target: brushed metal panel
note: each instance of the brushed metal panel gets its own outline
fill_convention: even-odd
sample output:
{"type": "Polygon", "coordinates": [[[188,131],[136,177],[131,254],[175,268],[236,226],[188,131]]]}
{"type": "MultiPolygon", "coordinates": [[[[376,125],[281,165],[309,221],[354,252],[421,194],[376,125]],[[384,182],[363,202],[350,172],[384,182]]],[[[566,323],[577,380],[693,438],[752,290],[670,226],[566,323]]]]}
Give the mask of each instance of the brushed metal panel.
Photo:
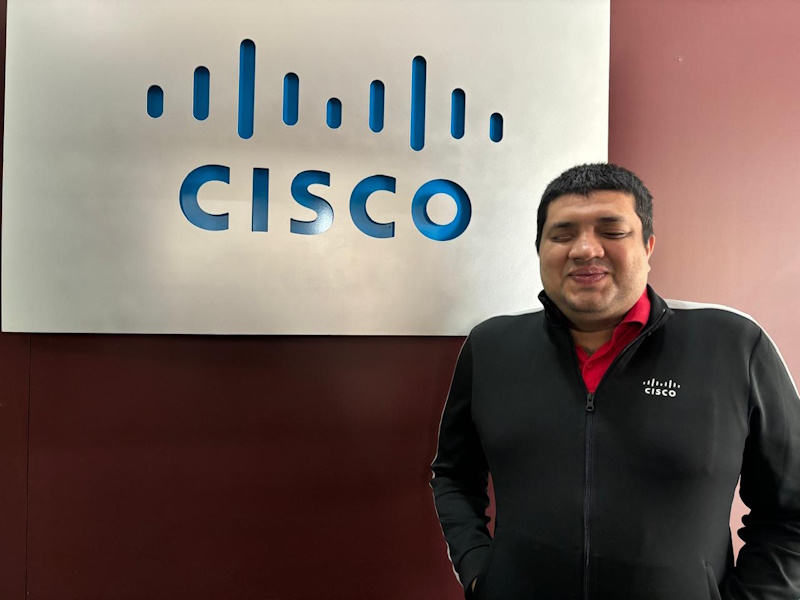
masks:
{"type": "MultiPolygon", "coordinates": [[[[607,158],[609,0],[490,1],[235,1],[227,2],[60,0],[9,0],[3,231],[2,325],[4,331],[182,333],[459,335],[490,314],[523,311],[535,305],[540,284],[534,244],[536,204],[548,180],[575,163],[607,158]],[[435,241],[421,234],[412,220],[411,201],[420,186],[431,179],[450,179],[467,191],[473,211],[466,231],[451,241],[435,241]],[[228,166],[231,183],[209,182],[199,190],[199,205],[209,213],[229,213],[228,230],[210,231],[192,225],[180,210],[179,191],[186,174],[203,165],[228,166]],[[292,199],[292,178],[307,169],[330,173],[330,186],[310,187],[333,207],[333,225],[319,236],[290,233],[291,220],[313,220],[315,213],[292,199]],[[350,193],[361,179],[378,174],[396,178],[396,192],[376,192],[367,203],[370,218],[379,223],[395,222],[395,237],[380,240],[361,233],[349,216],[350,193]],[[256,45],[253,136],[246,140],[237,134],[240,42],[249,39],[256,45]],[[426,60],[425,145],[417,152],[410,146],[411,66],[415,55],[426,60]],[[268,231],[251,231],[253,168],[269,169],[268,231]],[[201,65],[210,71],[208,119],[193,118],[193,71],[201,65]],[[283,78],[290,71],[299,77],[298,122],[290,127],[282,122],[283,78]],[[376,78],[385,84],[385,126],[378,134],[369,129],[369,87],[376,78]],[[463,139],[450,134],[451,92],[464,89],[466,114],[463,139]],[[148,117],[145,94],[152,84],[164,89],[163,116],[148,117]],[[342,103],[341,127],[326,126],[326,104],[335,96],[342,103]],[[495,111],[503,116],[503,139],[496,143],[489,139],[489,118],[495,111]]],[[[435,195],[428,204],[431,220],[444,225],[455,216],[455,203],[447,196],[435,195]]]]}

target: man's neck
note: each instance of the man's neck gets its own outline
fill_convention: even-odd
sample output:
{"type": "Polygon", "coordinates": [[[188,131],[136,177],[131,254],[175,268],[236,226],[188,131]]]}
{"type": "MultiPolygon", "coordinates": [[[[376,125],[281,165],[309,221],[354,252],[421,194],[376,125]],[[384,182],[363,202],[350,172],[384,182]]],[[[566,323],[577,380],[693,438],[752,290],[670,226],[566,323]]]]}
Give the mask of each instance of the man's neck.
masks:
{"type": "Polygon", "coordinates": [[[583,331],[575,329],[570,329],[574,342],[585,350],[588,355],[592,354],[604,344],[611,340],[616,324],[610,327],[594,331],[583,331]]]}

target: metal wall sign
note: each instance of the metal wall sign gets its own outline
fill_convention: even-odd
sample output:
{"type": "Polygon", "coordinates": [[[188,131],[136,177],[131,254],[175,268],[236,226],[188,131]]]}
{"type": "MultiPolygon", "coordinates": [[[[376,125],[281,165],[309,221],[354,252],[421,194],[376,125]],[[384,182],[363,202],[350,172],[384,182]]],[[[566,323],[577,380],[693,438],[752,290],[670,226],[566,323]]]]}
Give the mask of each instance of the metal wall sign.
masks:
{"type": "Polygon", "coordinates": [[[2,325],[4,331],[172,333],[460,335],[485,317],[533,308],[540,285],[534,244],[537,201],[547,182],[572,164],[607,158],[609,0],[292,0],[159,0],[8,0],[2,235],[2,325]]]}

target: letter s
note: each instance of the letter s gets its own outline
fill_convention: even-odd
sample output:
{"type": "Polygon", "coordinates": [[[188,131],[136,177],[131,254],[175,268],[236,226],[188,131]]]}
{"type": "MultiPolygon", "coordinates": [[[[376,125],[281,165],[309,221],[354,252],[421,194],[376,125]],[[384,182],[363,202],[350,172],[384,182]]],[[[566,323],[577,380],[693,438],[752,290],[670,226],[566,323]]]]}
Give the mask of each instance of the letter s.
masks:
{"type": "Polygon", "coordinates": [[[206,183],[212,181],[219,181],[229,185],[230,171],[229,167],[221,165],[205,165],[195,169],[188,174],[182,183],[179,194],[179,199],[181,210],[189,222],[199,228],[211,231],[220,231],[228,229],[229,218],[228,213],[216,215],[205,212],[198,204],[198,190],[206,183]]]}
{"type": "Polygon", "coordinates": [[[316,184],[330,186],[330,174],[326,172],[310,170],[299,173],[293,180],[291,186],[291,195],[297,203],[316,212],[318,217],[311,221],[303,221],[291,219],[290,228],[291,233],[306,235],[314,235],[323,233],[332,225],[334,214],[332,207],[326,200],[308,191],[308,186],[316,184]]]}

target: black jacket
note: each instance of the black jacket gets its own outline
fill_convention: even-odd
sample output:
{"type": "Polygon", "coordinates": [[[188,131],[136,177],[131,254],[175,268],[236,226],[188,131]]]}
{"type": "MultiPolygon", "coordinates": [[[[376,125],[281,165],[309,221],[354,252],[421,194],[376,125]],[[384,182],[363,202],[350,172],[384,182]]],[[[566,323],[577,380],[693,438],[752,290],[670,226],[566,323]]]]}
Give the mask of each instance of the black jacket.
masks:
{"type": "Polygon", "coordinates": [[[454,567],[464,587],[478,576],[474,597],[483,600],[791,600],[800,599],[800,401],[797,390],[775,346],[765,332],[747,316],[725,308],[662,300],[648,287],[652,314],[639,336],[615,359],[594,394],[588,394],[578,369],[573,340],[562,313],[542,294],[545,311],[491,319],[474,328],[462,348],[441,422],[438,451],[432,466],[435,503],[454,567]],[[751,510],[740,533],[745,545],[734,568],[729,522],[731,502],[741,472],[741,497],[751,510]],[[492,476],[497,512],[494,538],[490,537],[486,516],[488,471],[492,476]]]}

